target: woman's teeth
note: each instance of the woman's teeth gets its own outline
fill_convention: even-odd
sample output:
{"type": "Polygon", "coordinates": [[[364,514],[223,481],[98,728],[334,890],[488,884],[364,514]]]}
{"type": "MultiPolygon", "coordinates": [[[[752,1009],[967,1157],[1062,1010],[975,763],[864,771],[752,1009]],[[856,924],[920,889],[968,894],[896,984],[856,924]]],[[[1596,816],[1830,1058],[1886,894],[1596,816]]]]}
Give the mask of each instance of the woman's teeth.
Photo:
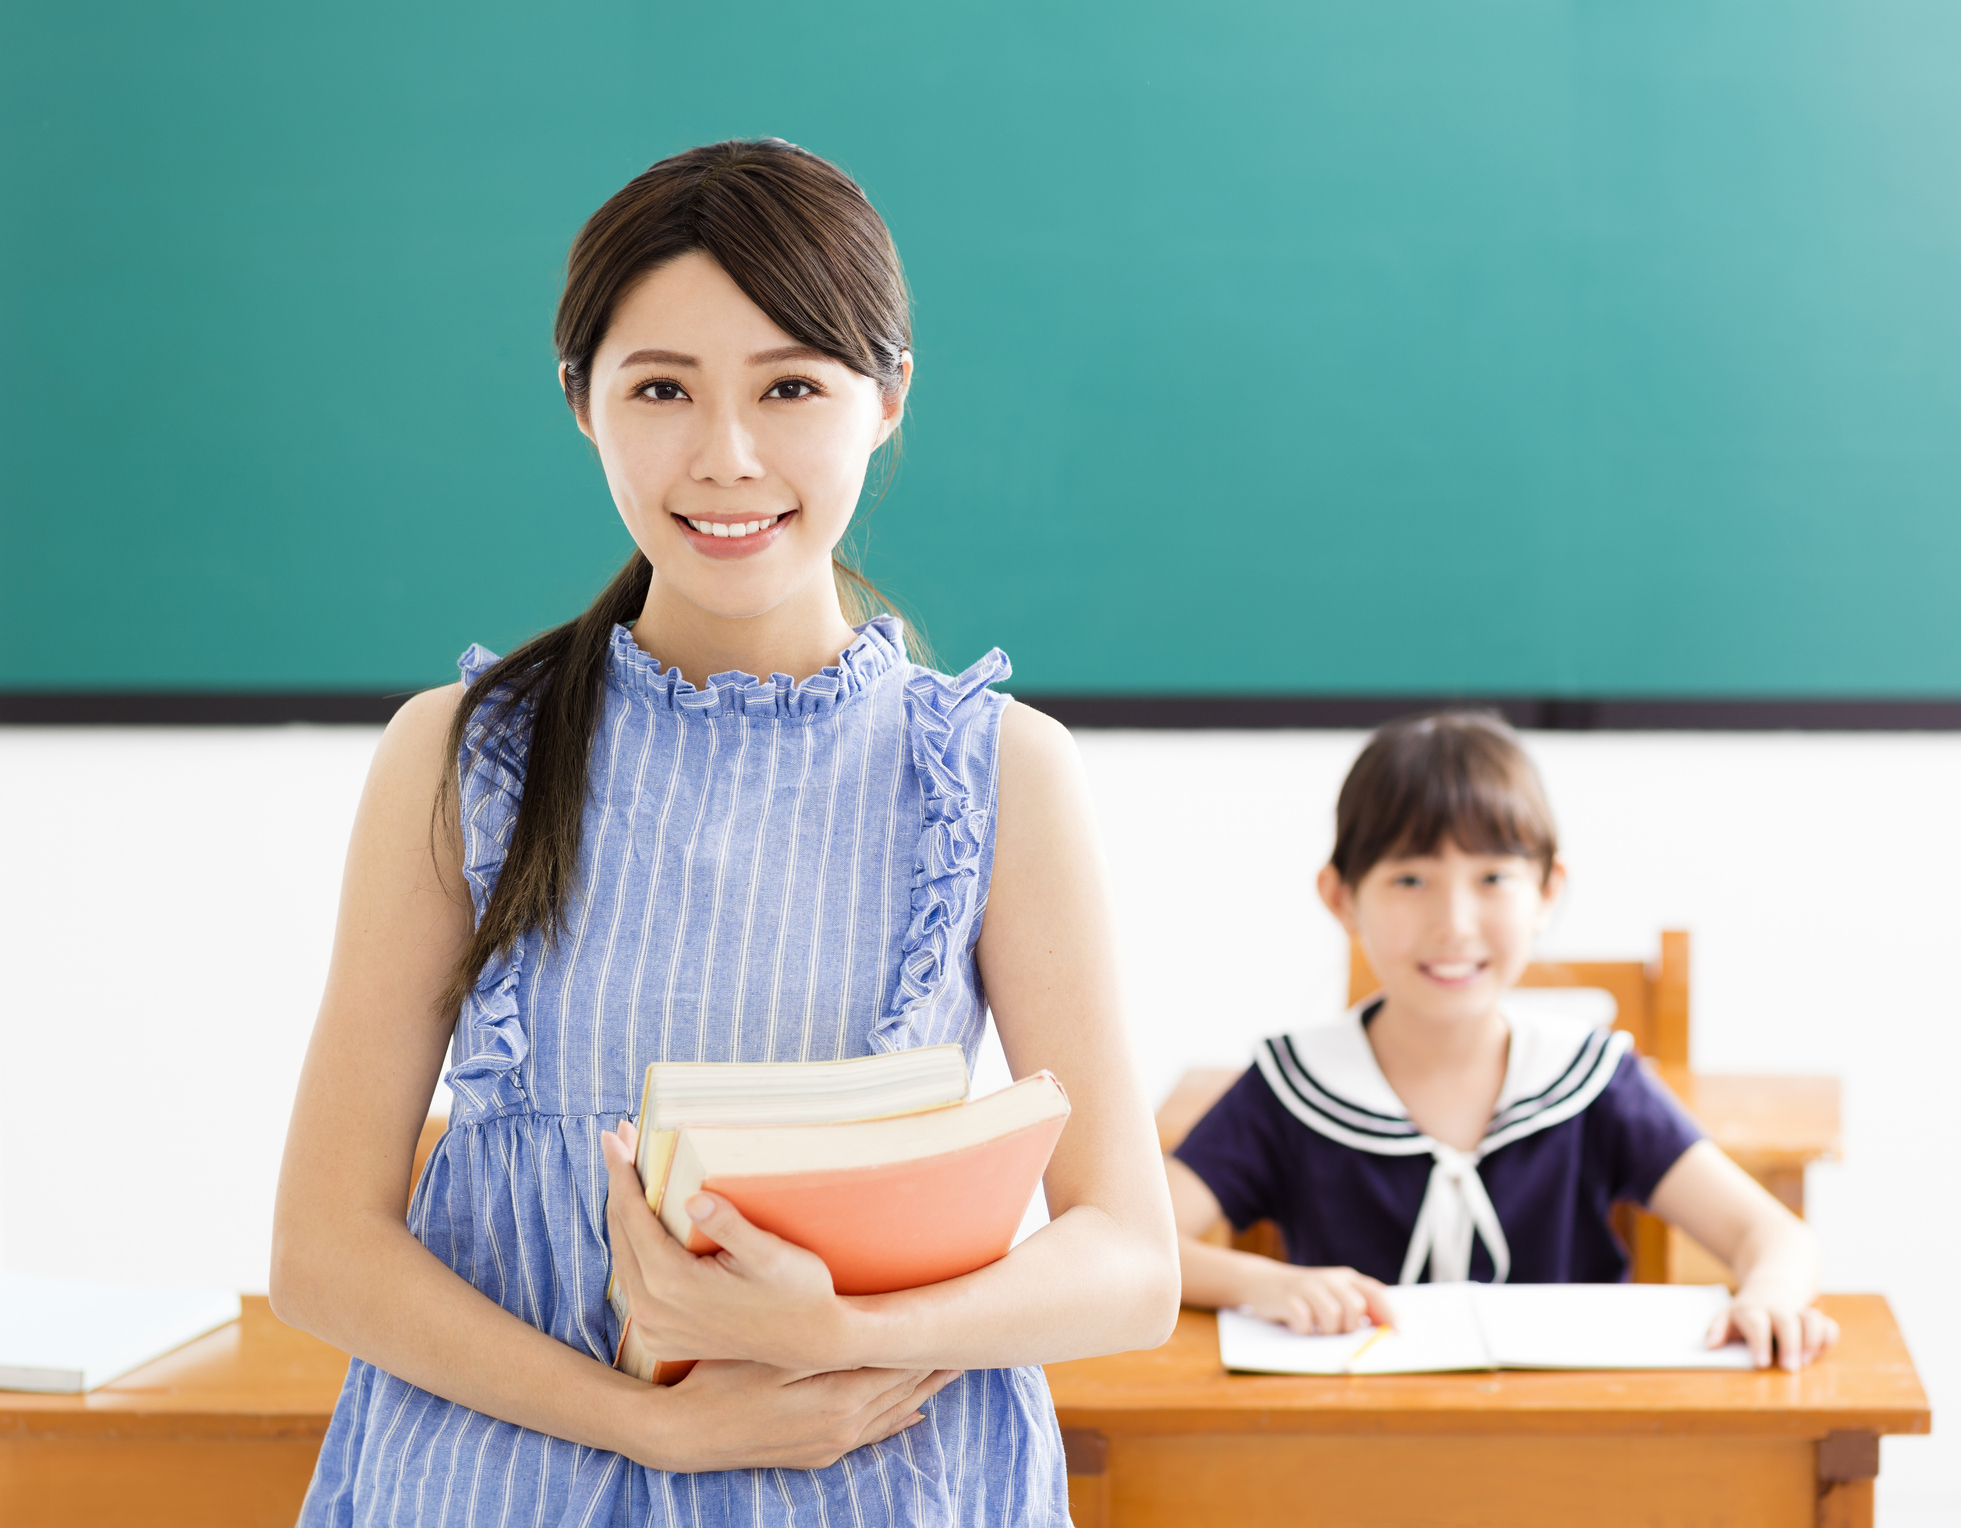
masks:
{"type": "Polygon", "coordinates": [[[1426,967],[1434,977],[1444,980],[1460,980],[1476,974],[1479,969],[1479,964],[1475,962],[1433,962],[1426,967]]]}
{"type": "Polygon", "coordinates": [[[687,523],[699,533],[722,537],[740,538],[769,528],[776,524],[779,516],[772,516],[765,519],[734,523],[687,519],[687,523]]]}

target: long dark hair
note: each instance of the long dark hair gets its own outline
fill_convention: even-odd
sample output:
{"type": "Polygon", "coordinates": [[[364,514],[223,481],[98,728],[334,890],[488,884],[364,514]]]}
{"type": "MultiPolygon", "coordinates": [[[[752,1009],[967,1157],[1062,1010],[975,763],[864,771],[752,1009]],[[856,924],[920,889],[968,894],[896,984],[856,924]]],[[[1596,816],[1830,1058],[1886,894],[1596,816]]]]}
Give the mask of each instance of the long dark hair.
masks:
{"type": "MultiPolygon", "coordinates": [[[[583,421],[589,408],[591,363],[621,298],[636,281],[684,254],[702,251],[785,333],[876,382],[888,399],[902,384],[902,357],[911,346],[909,297],[895,247],[882,220],[850,177],[821,158],[779,139],[727,142],[696,148],[655,164],[616,193],[587,221],[572,244],[553,332],[569,405],[583,421]]],[[[492,666],[469,687],[451,725],[447,749],[451,764],[436,810],[444,821],[458,797],[457,762],[472,720],[483,707],[486,730],[529,725],[524,786],[510,843],[492,895],[445,993],[448,1008],[458,1007],[490,957],[536,927],[554,936],[561,928],[575,873],[587,792],[588,758],[602,708],[601,685],[614,625],[637,621],[648,595],[653,570],[638,550],[582,615],[529,641],[492,666]]],[[[857,625],[879,610],[879,593],[855,568],[834,553],[833,568],[846,618],[857,625]]]]}

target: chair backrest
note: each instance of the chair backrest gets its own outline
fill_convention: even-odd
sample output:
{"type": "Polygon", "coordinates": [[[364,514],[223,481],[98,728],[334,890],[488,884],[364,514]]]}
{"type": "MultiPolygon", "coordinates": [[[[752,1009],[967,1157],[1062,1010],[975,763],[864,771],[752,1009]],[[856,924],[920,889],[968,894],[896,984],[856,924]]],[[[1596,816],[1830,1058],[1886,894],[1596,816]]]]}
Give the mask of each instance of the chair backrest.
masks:
{"type": "MultiPolygon", "coordinates": [[[[1529,988],[1594,988],[1606,990],[1616,1001],[1615,1027],[1632,1035],[1637,1052],[1661,1064],[1687,1066],[1689,1058],[1689,933],[1674,929],[1661,934],[1658,961],[1533,962],[1518,985],[1529,988]]],[[[1375,992],[1380,985],[1357,941],[1351,941],[1349,999],[1351,1005],[1375,992]]]]}

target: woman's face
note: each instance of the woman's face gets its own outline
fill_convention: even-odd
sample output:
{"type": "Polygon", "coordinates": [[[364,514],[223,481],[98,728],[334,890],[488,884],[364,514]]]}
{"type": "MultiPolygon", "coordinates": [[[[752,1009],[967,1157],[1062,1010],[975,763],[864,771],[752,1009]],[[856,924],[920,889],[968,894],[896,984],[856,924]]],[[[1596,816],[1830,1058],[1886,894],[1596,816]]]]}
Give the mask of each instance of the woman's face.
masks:
{"type": "Polygon", "coordinates": [[[624,296],[592,361],[588,417],[580,424],[597,448],[618,511],[662,586],[713,615],[742,619],[766,614],[798,595],[833,599],[829,558],[853,514],[871,454],[898,424],[904,393],[883,400],[876,382],[794,340],[767,317],[712,258],[696,251],[644,277],[624,296]]]}

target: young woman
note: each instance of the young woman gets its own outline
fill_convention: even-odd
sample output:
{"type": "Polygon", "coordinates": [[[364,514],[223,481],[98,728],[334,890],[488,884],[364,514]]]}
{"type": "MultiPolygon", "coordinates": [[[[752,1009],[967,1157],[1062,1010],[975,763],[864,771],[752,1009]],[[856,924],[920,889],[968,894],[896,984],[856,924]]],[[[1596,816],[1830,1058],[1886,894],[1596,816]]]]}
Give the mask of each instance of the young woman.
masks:
{"type": "Polygon", "coordinates": [[[459,684],[411,700],[382,739],[354,829],[330,978],[300,1088],[282,1173],[272,1281],[278,1314],[355,1354],[301,1522],[315,1524],[1067,1523],[1061,1444],[1039,1363],[1159,1343],[1178,1305],[1174,1233],[1150,1124],[1125,1051],[1112,932],[1080,771],[1064,730],[987,688],[1009,670],[997,651],[954,679],[909,662],[897,621],[851,609],[866,586],[833,559],[875,452],[897,431],[912,373],[907,295],[890,236],[855,184],[825,161],[773,139],[700,148],[655,165],[600,208],[574,242],[555,332],[564,392],[639,551],[586,613],[500,659],[471,648],[459,684]],[[661,1243],[615,1129],[635,1106],[649,1060],[816,1060],[953,1041],[974,1054],[990,1006],[1014,1073],[1053,1070],[1074,1109],[1044,1182],[1052,1222],[995,1266],[937,1286],[874,1298],[838,1298],[816,1258],[753,1227],[713,1195],[689,1204],[728,1252],[699,1262],[661,1243]],[[605,1280],[617,1257],[636,1316],[665,1353],[709,1359],[669,1390],[614,1372],[605,1280]],[[456,1110],[402,1217],[412,1149],[447,1048],[456,1110]]]}
{"type": "Polygon", "coordinates": [[[1741,1337],[1760,1366],[1802,1367],[1836,1336],[1833,1322],[1813,1307],[1818,1259],[1810,1231],[1706,1139],[1628,1050],[1628,1035],[1505,1005],[1564,881],[1553,820],[1534,768],[1510,729],[1491,715],[1459,713],[1409,719],[1380,729],[1359,757],[1339,793],[1334,854],[1318,879],[1323,900],[1365,951],[1383,989],[1335,1021],[1261,1043],[1256,1064],[1194,1129],[1167,1164],[1181,1240],[1184,1297],[1193,1305],[1242,1307],[1303,1332],[1352,1330],[1366,1317],[1386,1318],[1383,1283],[1431,1281],[1612,1282],[1626,1278],[1629,1265],[1608,1218],[1614,1201],[1638,1202],[1685,1230],[1735,1271],[1739,1293],[1710,1343],[1741,1337]],[[1270,1217],[1281,1225],[1292,1264],[1214,1246],[1200,1239],[1223,1218],[1240,1227],[1270,1217]]]}

